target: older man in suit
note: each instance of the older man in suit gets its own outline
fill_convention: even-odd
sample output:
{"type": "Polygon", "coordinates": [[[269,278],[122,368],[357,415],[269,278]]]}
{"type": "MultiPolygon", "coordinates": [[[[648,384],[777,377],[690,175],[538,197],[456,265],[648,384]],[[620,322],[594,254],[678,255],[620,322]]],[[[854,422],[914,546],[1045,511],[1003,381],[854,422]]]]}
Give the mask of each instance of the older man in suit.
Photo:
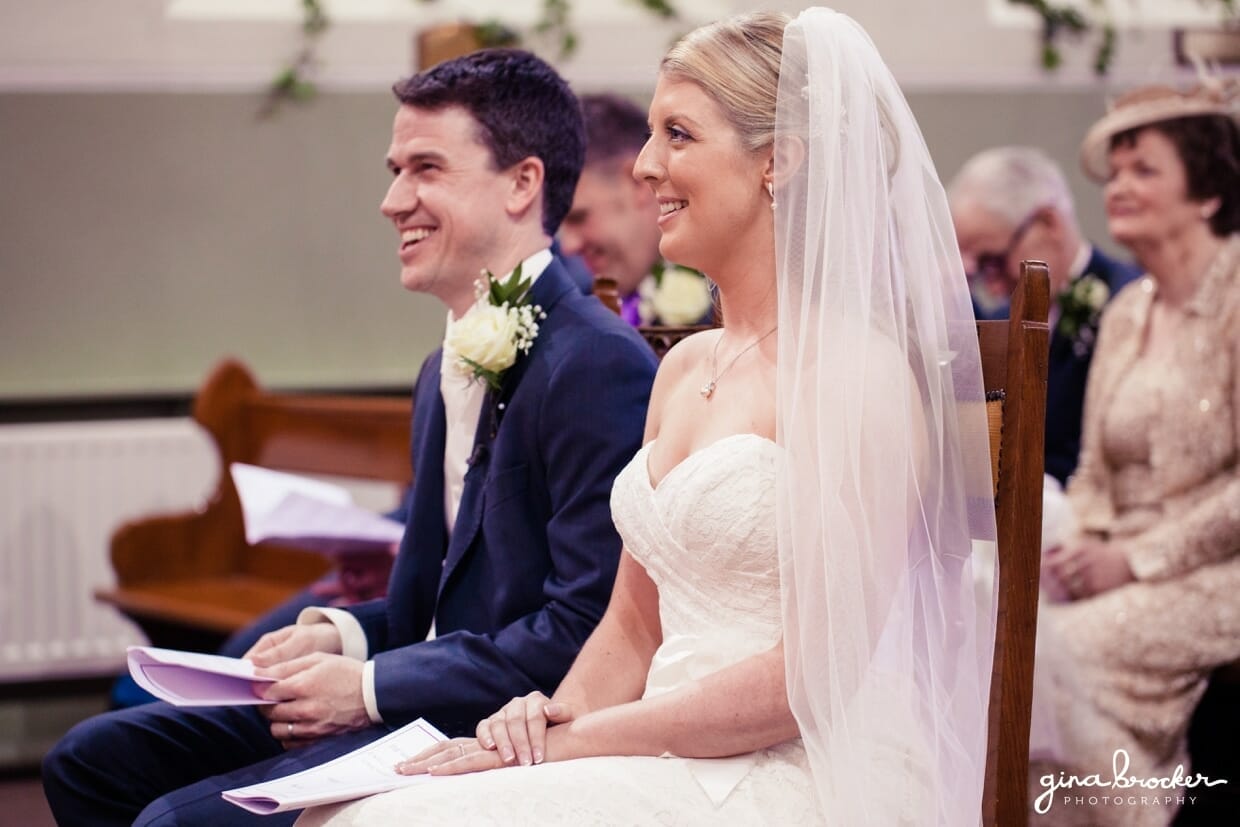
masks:
{"type": "Polygon", "coordinates": [[[577,288],[549,249],[552,235],[569,205],[584,153],[580,107],[565,83],[539,58],[517,50],[490,50],[449,61],[396,85],[398,106],[387,163],[394,179],[381,209],[397,230],[402,284],[442,300],[449,314],[446,347],[425,360],[415,387],[412,458],[415,482],[407,525],[386,598],[343,609],[307,609],[296,624],[263,636],[249,655],[276,682],[265,691],[273,706],[184,710],[160,703],[109,713],[72,729],[44,763],[44,782],[53,811],[63,824],[287,824],[297,813],[254,817],[219,798],[225,789],[295,772],[362,745],[421,715],[448,732],[463,733],[514,695],[554,689],[603,612],[610,594],[621,545],[610,520],[609,497],[613,478],[639,447],[655,365],[652,353],[632,329],[577,288]],[[474,284],[484,269],[502,278],[517,268],[534,281],[526,300],[539,327],[527,351],[511,352],[512,336],[489,336],[474,284]]]}
{"type": "Polygon", "coordinates": [[[1050,315],[1051,330],[1046,411],[1045,471],[1062,485],[1076,468],[1079,453],[1084,394],[1100,309],[1108,298],[1140,274],[1134,266],[1111,259],[1083,238],[1077,222],[1072,197],[1060,167],[1042,151],[1031,147],[1005,146],[987,150],[969,159],[948,186],[950,207],[964,264],[971,281],[997,285],[997,292],[1006,297],[1018,280],[1021,260],[1042,260],[1048,265],[1053,300],[1050,315]],[[1082,308],[1081,300],[1093,305],[1092,312],[1082,308]]]}

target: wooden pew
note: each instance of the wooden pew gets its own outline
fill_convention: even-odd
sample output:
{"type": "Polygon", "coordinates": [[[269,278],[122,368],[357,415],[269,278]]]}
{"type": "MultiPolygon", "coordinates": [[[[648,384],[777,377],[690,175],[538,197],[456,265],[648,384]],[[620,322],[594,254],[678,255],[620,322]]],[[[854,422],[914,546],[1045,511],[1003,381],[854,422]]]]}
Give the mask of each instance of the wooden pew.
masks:
{"type": "Polygon", "coordinates": [[[196,395],[193,417],[210,435],[220,456],[220,476],[214,492],[202,510],[142,518],[122,525],[112,537],[110,554],[118,585],[96,591],[96,597],[134,619],[155,645],[213,651],[226,637],[295,594],[329,570],[330,560],[312,552],[269,545],[250,546],[245,540],[239,500],[228,470],[230,462],[242,462],[300,474],[315,474],[391,482],[402,488],[411,482],[410,444],[411,402],[408,397],[279,393],[263,390],[242,363],[228,359],[216,366],[196,395]]]}

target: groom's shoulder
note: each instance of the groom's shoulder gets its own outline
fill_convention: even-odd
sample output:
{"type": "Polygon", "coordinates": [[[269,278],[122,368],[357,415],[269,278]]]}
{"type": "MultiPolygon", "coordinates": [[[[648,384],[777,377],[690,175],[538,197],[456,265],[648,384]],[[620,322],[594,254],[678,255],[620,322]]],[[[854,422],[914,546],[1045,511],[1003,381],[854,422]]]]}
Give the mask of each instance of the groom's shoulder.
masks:
{"type": "Polygon", "coordinates": [[[572,293],[563,297],[555,306],[543,323],[546,339],[545,355],[554,361],[567,360],[595,360],[631,362],[649,368],[652,377],[657,363],[653,350],[636,330],[615,313],[607,308],[595,296],[572,293]]]}

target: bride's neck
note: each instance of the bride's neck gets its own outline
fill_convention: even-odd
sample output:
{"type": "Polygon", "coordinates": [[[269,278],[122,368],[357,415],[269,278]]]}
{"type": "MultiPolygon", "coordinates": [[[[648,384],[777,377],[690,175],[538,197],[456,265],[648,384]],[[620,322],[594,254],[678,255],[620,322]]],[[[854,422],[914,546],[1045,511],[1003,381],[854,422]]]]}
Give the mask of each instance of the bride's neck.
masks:
{"type": "Polygon", "coordinates": [[[777,297],[774,258],[772,254],[768,261],[762,261],[752,268],[733,267],[713,277],[719,289],[723,323],[728,329],[740,334],[762,334],[774,327],[777,321],[777,297]]]}

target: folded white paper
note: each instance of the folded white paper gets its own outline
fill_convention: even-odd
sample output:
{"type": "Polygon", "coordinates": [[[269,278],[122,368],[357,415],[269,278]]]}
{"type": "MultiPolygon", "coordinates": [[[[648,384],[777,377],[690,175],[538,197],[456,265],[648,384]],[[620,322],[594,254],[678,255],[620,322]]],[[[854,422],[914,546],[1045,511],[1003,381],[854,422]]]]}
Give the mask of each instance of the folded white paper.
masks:
{"type": "Polygon", "coordinates": [[[249,660],[146,646],[130,646],[127,650],[128,669],[136,683],[151,694],[176,706],[220,706],[265,704],[270,702],[257,697],[256,689],[275,680],[255,675],[255,666],[249,660]]]}
{"type": "Polygon", "coordinates": [[[429,775],[404,776],[395,772],[395,765],[446,739],[445,735],[423,719],[418,720],[354,751],[315,767],[281,778],[223,792],[222,796],[228,801],[251,812],[263,815],[353,799],[410,785],[433,781],[429,775]]]}
{"type": "Polygon", "coordinates": [[[241,502],[246,538],[250,545],[267,542],[332,553],[373,552],[389,549],[401,539],[405,528],[402,524],[354,504],[347,490],[331,483],[241,463],[231,463],[230,471],[241,502]]]}

